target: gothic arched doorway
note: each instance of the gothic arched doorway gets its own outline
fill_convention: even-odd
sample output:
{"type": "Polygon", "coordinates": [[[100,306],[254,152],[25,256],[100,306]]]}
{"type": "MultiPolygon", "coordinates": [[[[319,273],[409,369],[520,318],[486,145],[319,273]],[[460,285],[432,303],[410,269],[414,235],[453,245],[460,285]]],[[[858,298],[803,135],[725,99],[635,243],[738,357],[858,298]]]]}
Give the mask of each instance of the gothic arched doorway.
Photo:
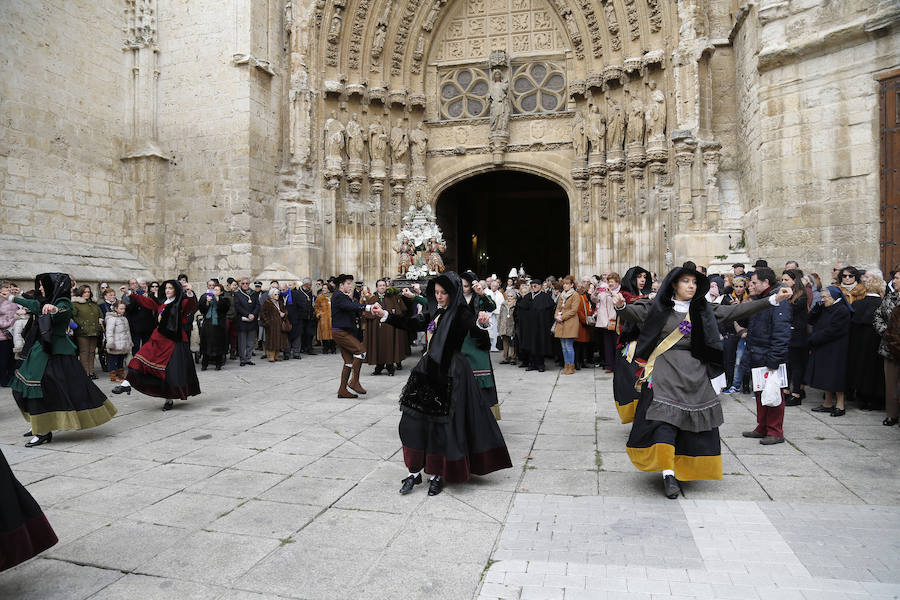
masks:
{"type": "Polygon", "coordinates": [[[472,268],[481,278],[494,273],[504,279],[512,267],[523,266],[529,274],[542,278],[552,274],[558,276],[568,274],[570,259],[569,203],[565,190],[557,184],[540,176],[514,171],[494,171],[470,177],[449,187],[440,194],[436,204],[437,220],[448,245],[444,256],[447,269],[462,271],[472,268]]]}

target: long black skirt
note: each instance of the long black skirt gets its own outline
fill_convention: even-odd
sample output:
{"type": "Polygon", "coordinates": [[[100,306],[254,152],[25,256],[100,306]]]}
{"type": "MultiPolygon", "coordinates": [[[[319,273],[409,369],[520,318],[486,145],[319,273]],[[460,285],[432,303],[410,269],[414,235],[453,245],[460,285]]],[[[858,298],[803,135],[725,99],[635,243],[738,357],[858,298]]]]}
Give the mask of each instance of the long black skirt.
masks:
{"type": "Polygon", "coordinates": [[[190,396],[199,395],[201,392],[195,366],[189,344],[185,342],[176,342],[170,358],[165,367],[165,379],[158,378],[150,374],[130,367],[127,376],[127,380],[137,391],[150,396],[168,399],[178,399],[185,400],[190,396]]]}
{"type": "Polygon", "coordinates": [[[619,348],[615,352],[615,358],[613,370],[613,393],[616,409],[623,424],[631,423],[634,419],[637,403],[640,393],[634,389],[638,378],[635,374],[637,367],[634,363],[628,362],[619,348]]]}
{"type": "Polygon", "coordinates": [[[722,480],[721,444],[718,428],[700,432],[694,432],[682,430],[667,422],[647,419],[646,414],[653,397],[652,389],[644,384],[641,389],[626,449],[630,459],[637,468],[643,471],[660,471],[668,469],[674,470],[676,478],[681,481],[702,480],[722,480]]]}
{"type": "Polygon", "coordinates": [[[0,571],[8,569],[40,553],[56,544],[58,539],[38,504],[26,489],[15,477],[4,455],[0,451],[0,571]]]}
{"type": "Polygon", "coordinates": [[[404,411],[400,419],[399,430],[406,465],[411,474],[424,470],[428,474],[441,476],[448,484],[468,481],[471,474],[482,475],[513,466],[501,431],[477,384],[467,359],[459,353],[453,359],[451,370],[453,385],[452,395],[454,408],[450,421],[442,424],[404,411]]]}
{"type": "Polygon", "coordinates": [[[25,419],[29,421],[34,435],[40,435],[56,430],[80,430],[95,427],[107,422],[116,414],[117,410],[104,394],[88,376],[75,355],[51,355],[41,379],[41,387],[42,397],[24,397],[22,393],[13,389],[13,396],[25,419]]]}

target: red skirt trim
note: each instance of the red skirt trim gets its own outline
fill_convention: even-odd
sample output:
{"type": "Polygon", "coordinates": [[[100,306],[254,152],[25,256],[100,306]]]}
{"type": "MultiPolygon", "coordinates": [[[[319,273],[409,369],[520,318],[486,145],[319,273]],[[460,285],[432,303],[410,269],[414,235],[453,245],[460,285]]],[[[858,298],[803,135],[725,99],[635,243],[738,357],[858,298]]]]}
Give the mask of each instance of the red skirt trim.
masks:
{"type": "Polygon", "coordinates": [[[427,474],[441,476],[448,483],[461,483],[469,480],[471,474],[480,475],[485,475],[498,470],[513,467],[506,447],[493,448],[456,459],[448,459],[445,455],[435,454],[427,454],[422,450],[411,448],[403,445],[403,452],[405,464],[410,472],[417,472],[424,469],[427,474]]]}
{"type": "Polygon", "coordinates": [[[160,379],[165,379],[166,368],[170,360],[175,347],[175,342],[160,334],[158,330],[154,330],[148,342],[144,344],[128,364],[128,368],[139,371],[160,379]]]}

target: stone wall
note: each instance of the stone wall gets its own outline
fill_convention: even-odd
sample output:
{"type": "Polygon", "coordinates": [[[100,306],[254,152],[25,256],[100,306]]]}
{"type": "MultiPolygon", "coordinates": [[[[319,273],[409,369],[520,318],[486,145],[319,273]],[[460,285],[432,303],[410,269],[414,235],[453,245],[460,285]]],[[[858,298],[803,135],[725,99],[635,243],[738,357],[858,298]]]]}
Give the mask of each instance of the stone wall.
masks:
{"type": "Polygon", "coordinates": [[[773,265],[782,265],[786,259],[799,259],[807,269],[830,274],[830,264],[843,260],[862,266],[877,266],[879,258],[879,129],[876,74],[898,68],[897,48],[900,38],[895,15],[885,23],[878,17],[897,9],[895,3],[875,3],[863,0],[840,2],[763,2],[752,10],[737,33],[739,89],[742,118],[742,145],[746,150],[742,178],[751,255],[768,257],[773,265]]]}
{"type": "Polygon", "coordinates": [[[124,88],[120,84],[127,71],[121,46],[122,10],[119,2],[80,2],[78,7],[63,0],[23,0],[3,2],[0,18],[0,54],[3,58],[0,80],[0,226],[3,234],[21,236],[26,246],[39,240],[64,240],[122,245],[123,223],[128,217],[122,202],[122,165],[124,88]]]}

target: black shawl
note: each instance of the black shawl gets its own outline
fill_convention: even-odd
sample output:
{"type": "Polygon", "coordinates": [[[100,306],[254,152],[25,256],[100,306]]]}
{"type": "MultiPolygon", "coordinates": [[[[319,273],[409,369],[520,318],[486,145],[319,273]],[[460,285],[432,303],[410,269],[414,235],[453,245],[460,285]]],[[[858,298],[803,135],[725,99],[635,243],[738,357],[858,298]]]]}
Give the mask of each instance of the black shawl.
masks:
{"type": "Polygon", "coordinates": [[[706,301],[705,296],[709,290],[709,278],[697,271],[693,262],[687,262],[681,267],[674,268],[663,281],[641,328],[635,353],[635,358],[646,361],[655,348],[662,330],[674,306],[674,293],[677,282],[683,275],[693,275],[697,282],[697,289],[690,303],[689,312],[691,319],[691,355],[716,371],[721,372],[724,363],[721,338],[712,306],[706,301]]]}
{"type": "Polygon", "coordinates": [[[166,298],[165,293],[166,284],[173,284],[175,291],[174,300],[166,305],[159,317],[157,329],[164,336],[176,342],[182,341],[183,322],[181,312],[181,307],[184,297],[184,291],[180,283],[176,280],[167,280],[162,283],[160,287],[160,296],[162,299],[160,303],[165,303],[166,298]]]}

